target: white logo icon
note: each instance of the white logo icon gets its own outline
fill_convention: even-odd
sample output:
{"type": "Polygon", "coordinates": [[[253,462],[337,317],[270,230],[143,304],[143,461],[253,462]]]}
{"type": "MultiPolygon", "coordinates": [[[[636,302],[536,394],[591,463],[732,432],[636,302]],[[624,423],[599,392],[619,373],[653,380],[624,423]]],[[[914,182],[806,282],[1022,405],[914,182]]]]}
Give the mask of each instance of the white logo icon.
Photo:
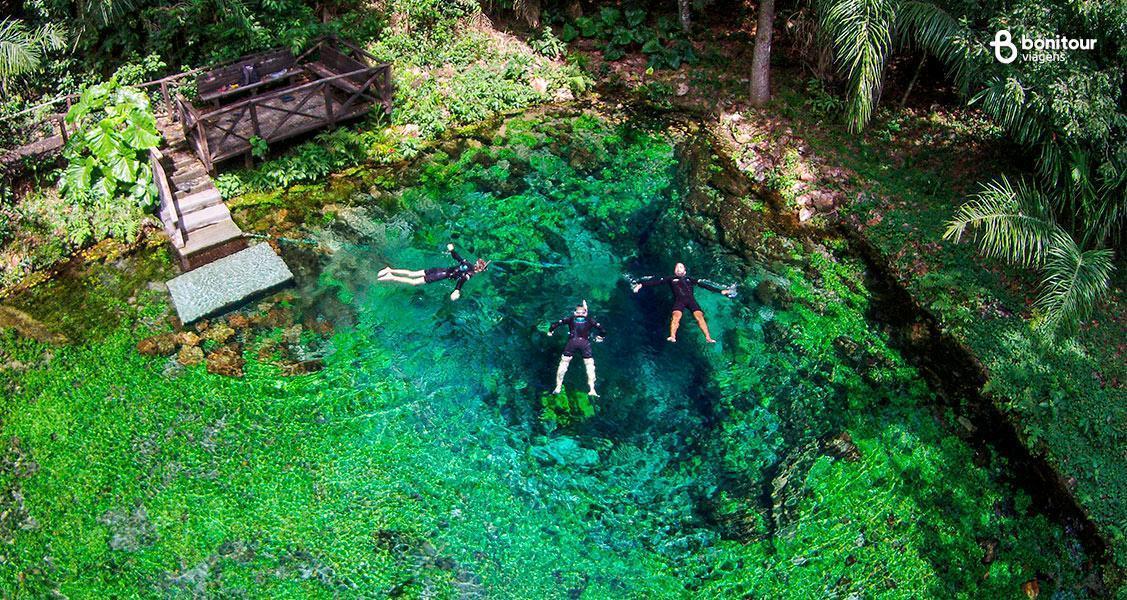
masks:
{"type": "Polygon", "coordinates": [[[996,32],[995,39],[989,45],[993,47],[995,56],[998,61],[1004,64],[1009,64],[1015,61],[1018,55],[1018,49],[1012,41],[1011,33],[1007,30],[1003,29],[996,32]],[[1003,48],[1010,50],[1008,55],[1004,55],[1003,48]]]}

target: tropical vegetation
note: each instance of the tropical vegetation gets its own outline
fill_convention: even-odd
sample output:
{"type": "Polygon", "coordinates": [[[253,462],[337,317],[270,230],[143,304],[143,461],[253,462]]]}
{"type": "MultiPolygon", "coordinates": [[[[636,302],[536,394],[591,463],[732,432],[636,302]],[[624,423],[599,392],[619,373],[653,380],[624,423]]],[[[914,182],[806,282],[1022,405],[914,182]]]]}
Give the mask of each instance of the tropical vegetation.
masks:
{"type": "MultiPolygon", "coordinates": [[[[1127,224],[1127,3],[1098,1],[804,0],[785,2],[530,0],[328,0],[23,0],[0,23],[0,147],[42,141],[54,134],[59,111],[74,131],[58,155],[23,159],[0,156],[0,582],[0,596],[559,597],[1115,597],[1127,585],[1127,427],[1122,247],[1127,224]],[[148,153],[162,144],[146,81],[279,45],[299,53],[325,34],[346,36],[394,67],[395,107],[287,144],[252,140],[254,167],[222,166],[214,182],[251,242],[269,241],[295,269],[296,288],[186,328],[169,313],[165,281],[176,273],[152,218],[155,196],[148,153]],[[622,274],[662,273],[675,261],[740,285],[735,301],[700,293],[719,345],[697,344],[690,319],[678,344],[666,344],[668,298],[627,292],[622,274]],[[579,292],[612,327],[596,354],[603,398],[545,392],[560,349],[542,328],[570,305],[579,292]],[[435,302],[433,286],[397,289],[374,282],[374,265],[430,266],[450,240],[493,263],[457,303],[435,302]],[[1096,38],[1096,47],[1049,60],[997,61],[989,44],[1003,27],[1014,37],[1096,38]]],[[[171,89],[195,100],[192,83],[171,89]]]]}

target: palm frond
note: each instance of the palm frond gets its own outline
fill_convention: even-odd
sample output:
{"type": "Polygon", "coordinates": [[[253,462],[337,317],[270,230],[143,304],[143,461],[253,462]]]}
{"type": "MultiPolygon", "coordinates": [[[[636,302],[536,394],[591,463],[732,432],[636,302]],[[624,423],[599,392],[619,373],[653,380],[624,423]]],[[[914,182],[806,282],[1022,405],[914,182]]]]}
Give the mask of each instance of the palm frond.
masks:
{"type": "Polygon", "coordinates": [[[917,47],[941,60],[957,84],[964,89],[968,89],[971,81],[975,79],[977,64],[970,45],[964,42],[971,39],[971,32],[964,24],[934,3],[917,0],[902,2],[896,9],[894,34],[900,43],[908,47],[917,47]]]}
{"type": "Polygon", "coordinates": [[[1104,248],[1082,251],[1071,236],[1061,232],[1054,236],[1047,253],[1041,291],[1034,305],[1041,314],[1040,327],[1053,330],[1061,325],[1071,325],[1087,317],[1098,302],[1105,298],[1110,290],[1111,275],[1114,270],[1114,250],[1104,248]]]}
{"type": "Polygon", "coordinates": [[[0,77],[9,77],[29,72],[37,68],[41,59],[40,46],[34,42],[22,21],[5,17],[0,23],[0,77]]]}
{"type": "Polygon", "coordinates": [[[1015,77],[996,77],[986,83],[985,87],[970,100],[968,104],[978,105],[1004,128],[1020,144],[1035,146],[1047,137],[1047,131],[1036,114],[1027,104],[1027,95],[1024,85],[1015,77]]]}
{"type": "Polygon", "coordinates": [[[884,69],[892,48],[892,29],[895,12],[892,0],[826,0],[819,3],[821,26],[833,45],[836,60],[849,78],[848,90],[849,96],[847,115],[850,129],[858,132],[870,120],[882,90],[884,69]]]}
{"type": "Polygon", "coordinates": [[[67,40],[67,35],[65,27],[56,23],[47,23],[40,26],[33,34],[33,38],[34,42],[45,51],[56,51],[61,50],[66,46],[67,40]]]}
{"type": "Polygon", "coordinates": [[[974,198],[960,207],[948,224],[943,238],[959,242],[968,229],[974,230],[980,251],[989,256],[1000,258],[1024,266],[1037,266],[1042,264],[1055,236],[1064,232],[1053,220],[1050,210],[1049,199],[1033,187],[1019,181],[1016,190],[1004,176],[999,180],[988,183],[974,198]]]}
{"type": "Polygon", "coordinates": [[[112,25],[117,17],[125,14],[135,8],[136,0],[83,0],[78,3],[81,18],[99,27],[106,27],[112,25]]]}
{"type": "Polygon", "coordinates": [[[5,18],[0,21],[0,78],[7,78],[32,72],[39,68],[45,52],[61,49],[65,44],[65,30],[60,26],[53,24],[44,25],[30,31],[22,21],[10,18],[5,18]]]}

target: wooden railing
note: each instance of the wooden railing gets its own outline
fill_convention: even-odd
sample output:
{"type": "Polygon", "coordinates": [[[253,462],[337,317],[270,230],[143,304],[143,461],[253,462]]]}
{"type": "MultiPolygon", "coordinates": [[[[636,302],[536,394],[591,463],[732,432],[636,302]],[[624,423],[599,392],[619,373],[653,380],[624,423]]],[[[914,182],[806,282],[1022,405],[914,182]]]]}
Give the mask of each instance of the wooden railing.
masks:
{"type": "MultiPolygon", "coordinates": [[[[237,59],[220,64],[198,68],[143,83],[135,86],[147,91],[153,99],[153,113],[180,122],[190,143],[209,171],[214,172],[214,163],[249,150],[251,137],[257,136],[269,143],[355,116],[372,104],[380,103],[390,113],[392,89],[390,64],[381,64],[323,78],[305,84],[251,97],[236,103],[210,110],[197,108],[176,92],[177,83],[188,77],[236,63],[243,59],[237,59]],[[293,112],[284,117],[263,135],[263,124],[259,121],[262,111],[293,112]],[[324,115],[301,111],[316,93],[324,99],[324,115]],[[288,110],[279,106],[281,96],[302,94],[302,100],[295,109],[288,110]],[[318,123],[289,129],[283,128],[295,116],[313,117],[318,123]],[[235,142],[227,148],[221,143],[209,144],[207,133],[211,128],[223,131],[223,140],[235,142]],[[237,125],[244,119],[251,119],[251,128],[246,136],[237,125]],[[342,103],[334,97],[333,88],[349,94],[342,103]],[[234,124],[223,124],[220,119],[229,118],[234,114],[239,118],[234,124]],[[272,100],[273,106],[263,106],[272,100]]],[[[59,104],[63,111],[45,115],[29,127],[36,128],[46,126],[57,131],[57,137],[47,135],[14,150],[16,155],[39,155],[58,150],[68,141],[73,128],[67,125],[65,117],[79,94],[62,96],[0,119],[6,122],[59,104]]],[[[308,49],[295,58],[299,64],[324,48],[345,49],[353,54],[345,64],[362,64],[379,62],[373,55],[345,40],[329,36],[316,39],[308,49]]]]}
{"type": "Polygon", "coordinates": [[[210,109],[201,109],[181,98],[177,99],[179,116],[187,138],[209,172],[213,172],[215,163],[249,152],[254,137],[271,143],[364,114],[375,104],[381,104],[389,111],[391,92],[391,64],[381,64],[331,76],[247,98],[228,105],[210,109]],[[337,91],[346,95],[343,101],[338,98],[337,91]]]}
{"type": "MultiPolygon", "coordinates": [[[[35,123],[30,124],[29,128],[35,128],[49,123],[61,138],[60,146],[68,141],[73,128],[67,125],[65,118],[73,104],[78,98],[80,94],[68,94],[3,117],[0,121],[14,120],[20,117],[40,111],[46,108],[61,105],[62,111],[50,113],[44,116],[35,123]]],[[[151,94],[160,94],[153,106],[153,111],[155,116],[175,115],[175,95],[173,86],[176,82],[205,70],[203,67],[172,75],[155,80],[142,83],[134,87],[147,91],[151,94]]]]}
{"type": "MultiPolygon", "coordinates": [[[[149,151],[150,161],[154,182],[157,188],[161,216],[169,215],[175,218],[181,238],[180,245],[186,244],[188,239],[188,233],[180,207],[178,199],[171,189],[170,181],[161,161],[163,157],[160,151],[154,148],[149,151]]],[[[171,239],[173,231],[166,231],[171,239]]]]}

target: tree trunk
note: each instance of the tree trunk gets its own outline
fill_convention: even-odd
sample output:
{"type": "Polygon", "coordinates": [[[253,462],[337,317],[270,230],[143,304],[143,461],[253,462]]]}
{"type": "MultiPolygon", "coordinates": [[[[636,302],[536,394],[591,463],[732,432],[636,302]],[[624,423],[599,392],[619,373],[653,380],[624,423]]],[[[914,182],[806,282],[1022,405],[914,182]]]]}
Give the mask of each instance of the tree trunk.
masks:
{"type": "Polygon", "coordinates": [[[760,0],[758,8],[758,16],[755,42],[752,61],[750,101],[753,106],[763,106],[770,98],[770,60],[772,33],[775,8],[774,0],[760,0]]]}
{"type": "Polygon", "coordinates": [[[917,81],[928,55],[924,53],[916,67],[916,68],[903,96],[900,101],[899,106],[901,109],[905,106],[907,101],[914,86],[917,81]]]}
{"type": "Polygon", "coordinates": [[[686,34],[691,30],[691,0],[678,0],[678,10],[680,22],[683,30],[686,34]]]}
{"type": "Polygon", "coordinates": [[[582,6],[579,0],[568,0],[565,6],[564,12],[567,17],[573,20],[577,19],[583,16],[583,11],[582,6]]]}
{"type": "Polygon", "coordinates": [[[523,0],[514,3],[514,7],[518,16],[524,20],[532,29],[537,30],[541,28],[541,4],[540,0],[523,0]]]}

